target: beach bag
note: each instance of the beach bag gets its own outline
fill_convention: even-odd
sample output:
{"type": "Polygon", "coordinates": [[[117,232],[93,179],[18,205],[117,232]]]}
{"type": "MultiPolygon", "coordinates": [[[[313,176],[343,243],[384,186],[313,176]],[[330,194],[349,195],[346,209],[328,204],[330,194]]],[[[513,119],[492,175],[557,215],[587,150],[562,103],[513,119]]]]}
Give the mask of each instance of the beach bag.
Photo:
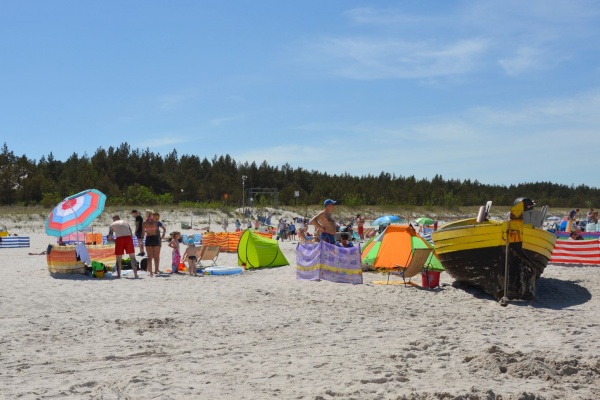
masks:
{"type": "Polygon", "coordinates": [[[147,271],[148,267],[148,265],[147,267],[148,262],[147,258],[143,258],[140,262],[140,269],[146,271],[147,271]]]}
{"type": "Polygon", "coordinates": [[[132,269],[131,260],[130,258],[123,258],[121,263],[122,265],[122,270],[130,270],[132,269]]]}

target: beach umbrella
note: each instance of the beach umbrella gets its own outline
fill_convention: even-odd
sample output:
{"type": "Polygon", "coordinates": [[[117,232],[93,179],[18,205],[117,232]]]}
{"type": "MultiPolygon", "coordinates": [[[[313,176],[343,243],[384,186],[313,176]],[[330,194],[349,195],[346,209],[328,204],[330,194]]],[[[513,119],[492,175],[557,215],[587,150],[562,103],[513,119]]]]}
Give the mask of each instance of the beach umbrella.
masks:
{"type": "Polygon", "coordinates": [[[421,226],[429,225],[433,225],[434,221],[430,218],[423,217],[416,219],[416,223],[420,225],[421,226]]]}
{"type": "Polygon", "coordinates": [[[387,216],[382,216],[373,221],[371,224],[373,226],[388,225],[392,223],[398,223],[403,222],[403,219],[397,216],[393,215],[385,215],[387,216]]]}
{"type": "Polygon", "coordinates": [[[103,211],[106,199],[106,195],[95,189],[89,189],[66,198],[57,205],[47,217],[45,227],[46,233],[51,236],[63,236],[81,229],[92,223],[103,211]]]}

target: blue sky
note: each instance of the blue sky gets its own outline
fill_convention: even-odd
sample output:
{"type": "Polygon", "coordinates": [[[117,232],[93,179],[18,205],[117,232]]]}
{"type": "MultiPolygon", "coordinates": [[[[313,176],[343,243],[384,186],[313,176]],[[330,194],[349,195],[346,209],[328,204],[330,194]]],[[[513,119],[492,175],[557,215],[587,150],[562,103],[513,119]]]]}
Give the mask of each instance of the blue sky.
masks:
{"type": "Polygon", "coordinates": [[[0,5],[0,137],[14,153],[38,160],[51,152],[63,161],[73,153],[92,155],[98,149],[125,143],[164,155],[176,149],[179,155],[194,154],[204,158],[228,154],[236,160],[306,168],[332,174],[377,175],[382,172],[420,178],[468,179],[503,185],[541,181],[599,187],[600,153],[600,3],[595,1],[388,1],[364,2],[349,0],[305,1],[110,1],[2,1],[0,5]]]}

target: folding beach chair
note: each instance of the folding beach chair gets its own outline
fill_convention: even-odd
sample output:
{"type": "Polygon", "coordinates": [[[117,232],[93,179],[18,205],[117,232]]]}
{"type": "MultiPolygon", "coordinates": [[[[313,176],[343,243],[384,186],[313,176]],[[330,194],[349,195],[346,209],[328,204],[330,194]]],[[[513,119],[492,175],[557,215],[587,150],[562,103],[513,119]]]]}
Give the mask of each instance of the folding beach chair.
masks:
{"type": "Polygon", "coordinates": [[[411,281],[411,278],[419,274],[426,266],[434,250],[430,248],[415,248],[410,253],[405,265],[395,265],[398,271],[390,271],[388,274],[388,284],[390,275],[396,275],[402,277],[403,281],[401,284],[407,285],[408,284],[415,286],[419,286],[419,285],[411,281]],[[409,281],[405,281],[408,277],[409,281]]]}
{"type": "Polygon", "coordinates": [[[306,236],[306,232],[305,229],[298,229],[297,232],[298,239],[300,243],[304,243],[315,242],[316,240],[317,239],[313,236],[310,237],[310,238],[306,236]]]}
{"type": "Polygon", "coordinates": [[[208,261],[212,262],[212,266],[216,266],[216,261],[220,253],[221,246],[201,246],[199,250],[197,250],[196,255],[196,265],[201,269],[205,267],[202,263],[202,261],[208,261]]]}

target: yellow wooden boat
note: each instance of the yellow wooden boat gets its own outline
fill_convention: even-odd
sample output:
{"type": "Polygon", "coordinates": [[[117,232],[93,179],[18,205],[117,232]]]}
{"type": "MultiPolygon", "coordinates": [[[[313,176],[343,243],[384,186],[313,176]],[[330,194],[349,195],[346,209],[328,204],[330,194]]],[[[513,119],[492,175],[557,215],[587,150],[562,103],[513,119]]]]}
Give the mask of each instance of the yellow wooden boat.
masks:
{"type": "Polygon", "coordinates": [[[437,256],[448,273],[458,282],[477,287],[498,299],[504,298],[529,300],[534,298],[536,281],[543,272],[551,256],[556,240],[556,235],[541,229],[547,210],[547,205],[540,211],[534,209],[535,203],[527,198],[518,198],[510,211],[510,219],[506,221],[498,221],[488,219],[491,202],[481,208],[477,218],[466,219],[444,225],[432,234],[437,256]]]}

